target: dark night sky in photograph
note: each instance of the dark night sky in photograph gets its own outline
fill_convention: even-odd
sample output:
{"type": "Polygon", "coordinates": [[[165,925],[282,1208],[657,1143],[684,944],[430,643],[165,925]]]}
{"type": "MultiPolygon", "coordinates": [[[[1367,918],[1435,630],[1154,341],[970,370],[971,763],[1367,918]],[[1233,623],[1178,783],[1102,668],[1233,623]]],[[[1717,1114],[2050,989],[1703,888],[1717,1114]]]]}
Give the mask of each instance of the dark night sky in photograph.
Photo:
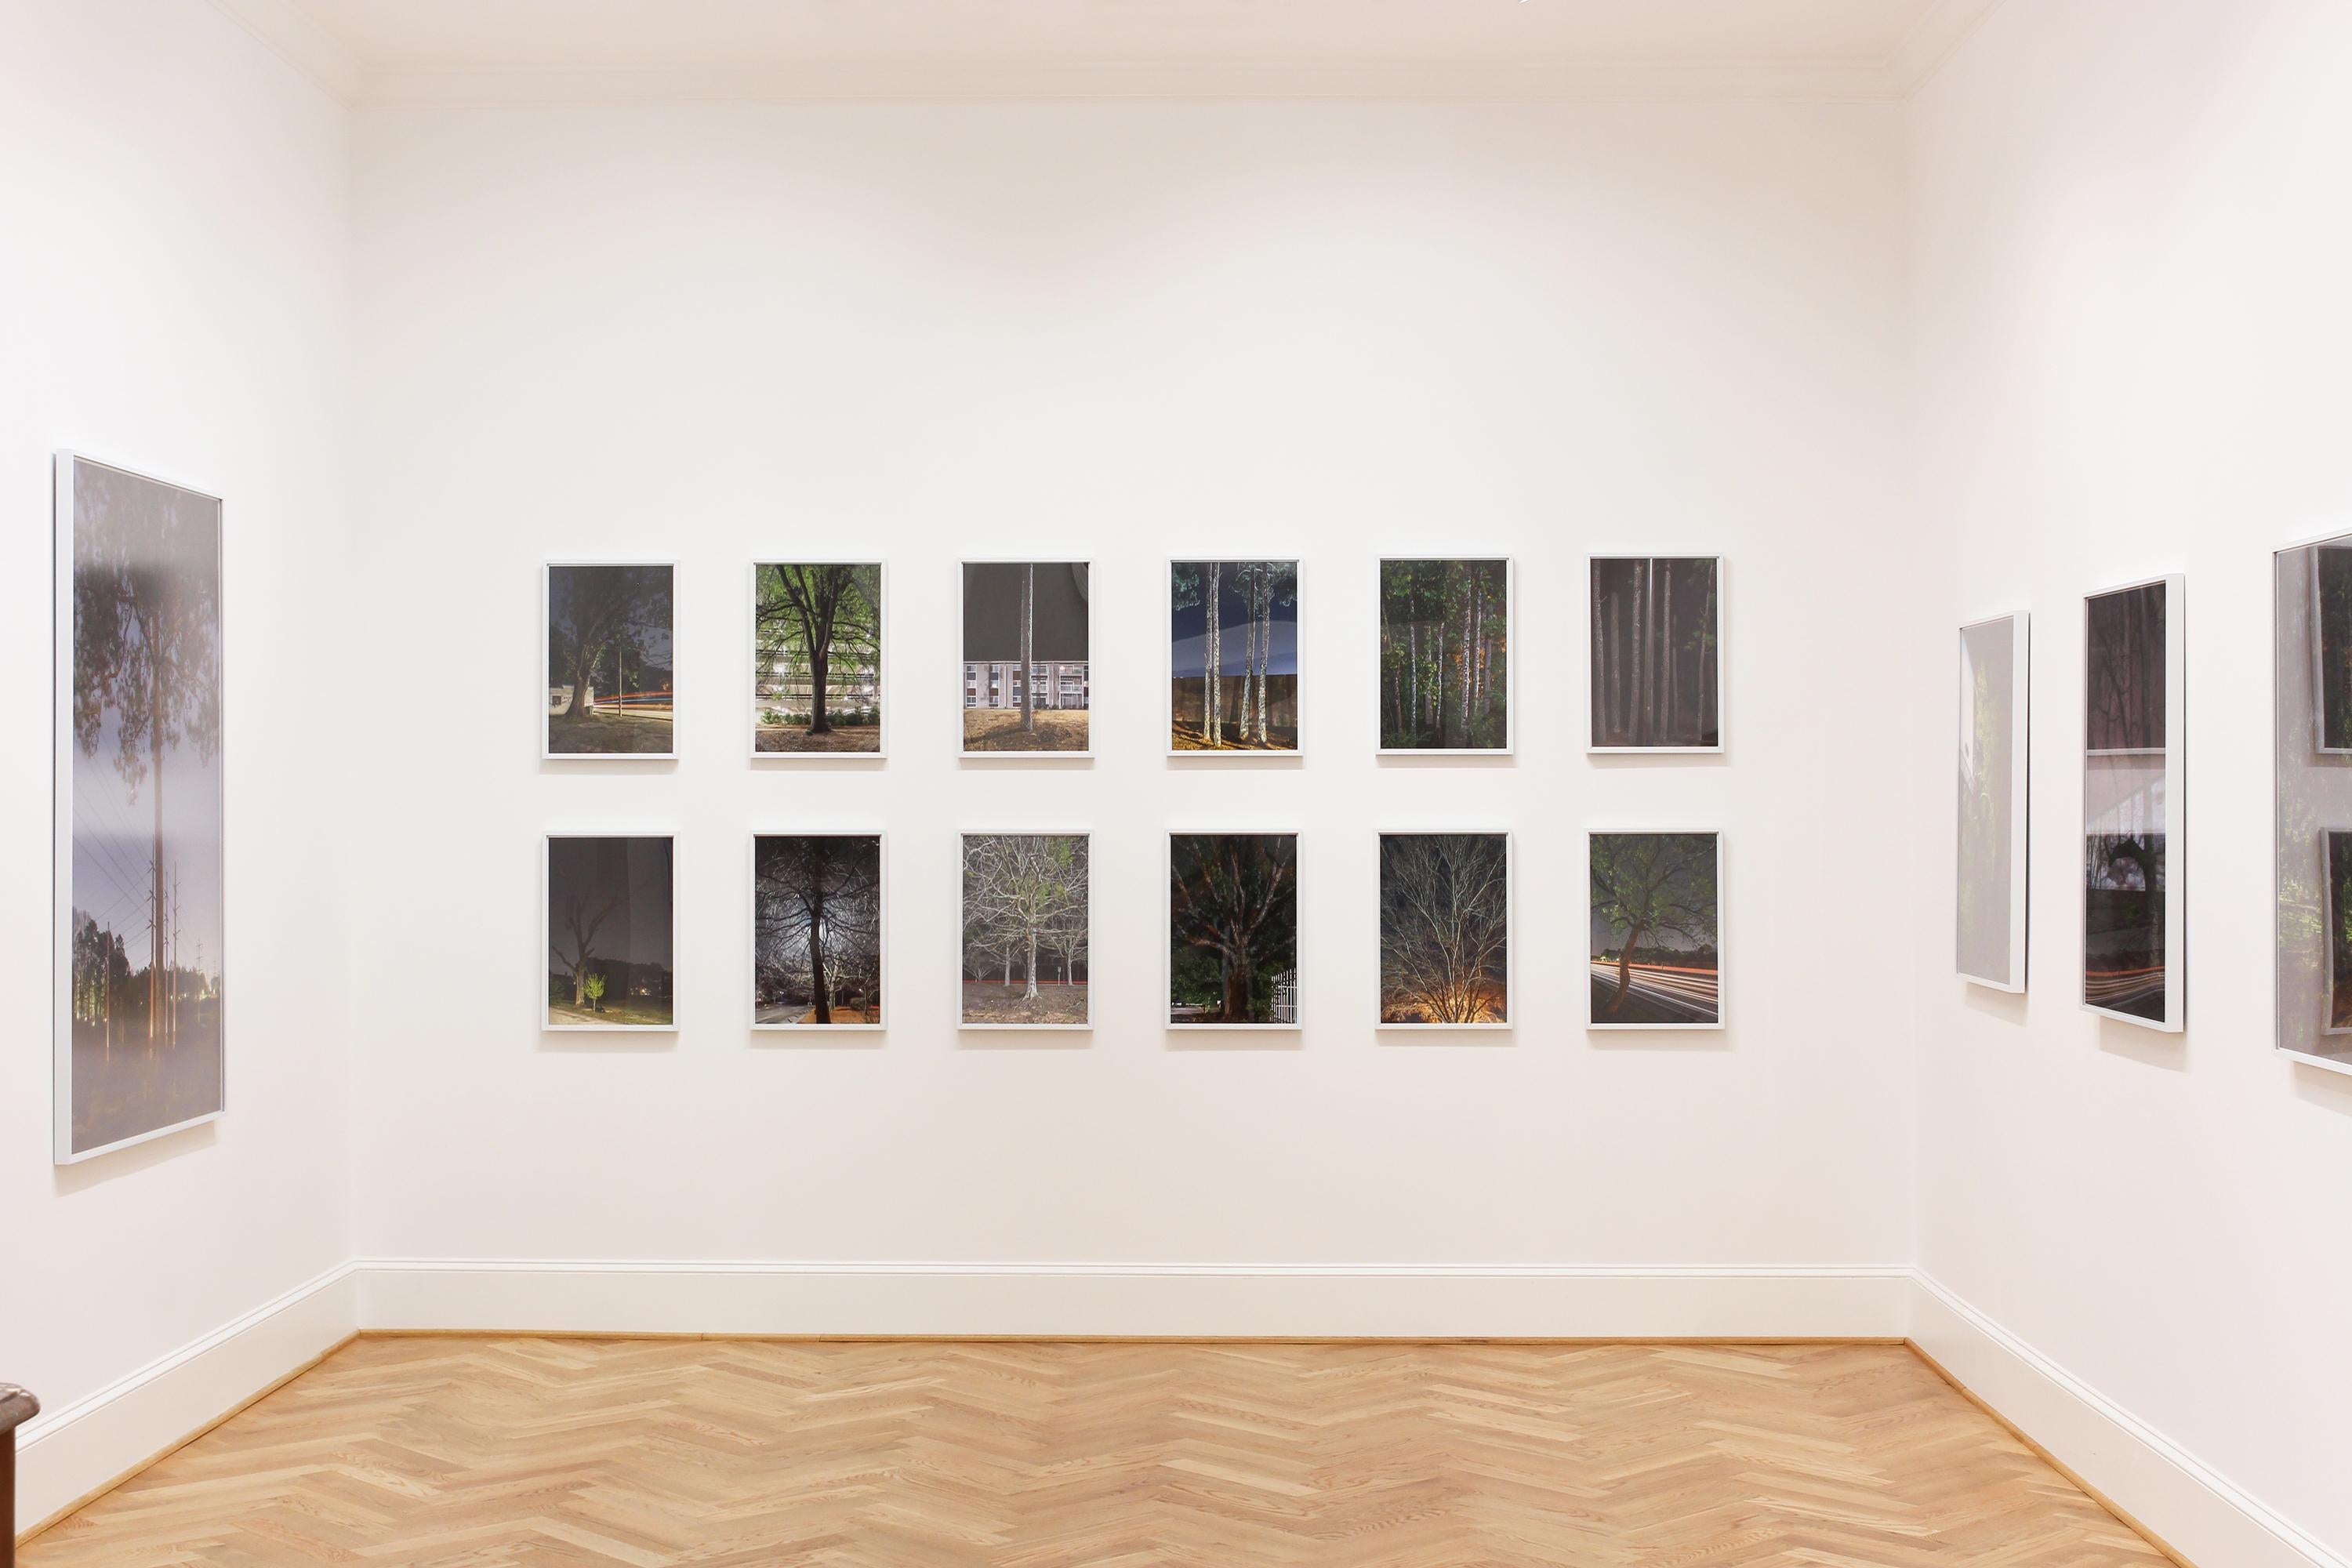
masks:
{"type": "MultiPolygon", "coordinates": [[[[1020,616],[1023,563],[966,563],[963,567],[963,658],[970,661],[1012,661],[1020,658],[1020,616]]],[[[1083,661],[1088,659],[1088,566],[1084,563],[1036,563],[1033,658],[1037,660],[1083,661]]]]}
{"type": "Polygon", "coordinates": [[[665,837],[558,837],[548,840],[549,940],[556,948],[568,952],[572,942],[562,915],[567,899],[575,892],[583,894],[591,909],[600,908],[614,892],[625,892],[629,898],[598,930],[592,944],[593,952],[614,961],[672,966],[672,841],[665,837]]]}
{"type": "MultiPolygon", "coordinates": [[[[1206,673],[1206,605],[1197,605],[1171,610],[1171,673],[1178,678],[1199,678],[1206,673]]],[[[1219,599],[1223,625],[1222,664],[1224,675],[1241,676],[1248,643],[1249,607],[1235,585],[1235,575],[1230,570],[1223,574],[1219,599]]],[[[1294,586],[1288,605],[1277,604],[1272,610],[1273,646],[1266,669],[1272,675],[1292,675],[1297,673],[1297,597],[1294,586]]]]}

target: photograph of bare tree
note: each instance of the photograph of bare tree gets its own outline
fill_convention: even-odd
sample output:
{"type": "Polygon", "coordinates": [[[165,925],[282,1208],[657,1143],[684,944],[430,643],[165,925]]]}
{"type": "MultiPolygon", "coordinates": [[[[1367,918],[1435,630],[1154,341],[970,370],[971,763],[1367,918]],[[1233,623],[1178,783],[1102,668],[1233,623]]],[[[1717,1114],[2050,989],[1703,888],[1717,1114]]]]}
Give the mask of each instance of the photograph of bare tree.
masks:
{"type": "Polygon", "coordinates": [[[963,752],[968,754],[1053,752],[1081,755],[1089,752],[1089,565],[1080,563],[967,563],[963,566],[962,615],[963,752]]]}
{"type": "Polygon", "coordinates": [[[1589,834],[1591,902],[1591,1028],[1713,1028],[1722,1026],[1719,835],[1713,832],[1595,832],[1589,834]]]}
{"type": "Polygon", "coordinates": [[[546,841],[546,966],[542,1026],[548,1029],[669,1029],[675,1026],[673,977],[673,840],[667,836],[550,835],[546,841]]]}
{"type": "Polygon", "coordinates": [[[1171,751],[1175,752],[1296,752],[1298,747],[1297,563],[1294,561],[1172,562],[1171,568],[1171,751]]]}
{"type": "Polygon", "coordinates": [[[962,836],[960,1021],[965,1027],[1088,1027],[1089,841],[1085,834],[974,834],[962,836]]]}
{"type": "Polygon", "coordinates": [[[2352,900],[2347,856],[2352,855],[2352,770],[2342,754],[2352,748],[2352,535],[2338,535],[2280,548],[2273,555],[2273,1044],[2280,1052],[2340,1071],[2352,1071],[2352,900]]]}
{"type": "Polygon", "coordinates": [[[753,847],[753,1022],[755,1028],[878,1027],[883,1022],[883,957],[884,904],[881,837],[863,832],[754,836],[753,847]]]}
{"type": "Polygon", "coordinates": [[[1297,1024],[1297,836],[1293,833],[1174,833],[1170,837],[1171,952],[1169,1022],[1171,1026],[1295,1027],[1297,1024]]]}
{"type": "Polygon", "coordinates": [[[1508,1020],[1509,837],[1503,832],[1454,834],[1384,833],[1380,836],[1380,1023],[1384,1026],[1503,1026],[1508,1020]]]}
{"type": "Polygon", "coordinates": [[[2122,1019],[2168,1029],[2180,1026],[2170,1003],[2175,987],[2171,882],[2177,871],[2175,825],[2168,821],[2172,689],[2168,584],[2162,580],[2091,596],[2085,602],[2085,707],[2083,1003],[2089,1008],[2122,1019]]]}
{"type": "Polygon", "coordinates": [[[57,819],[58,964],[56,1160],[67,1163],[219,1114],[224,1105],[224,952],[221,595],[222,505],[216,499],[63,453],[56,468],[58,588],[56,724],[61,805],[57,819]]]}
{"type": "Polygon", "coordinates": [[[1720,751],[1721,563],[1715,557],[1594,557],[1591,562],[1591,751],[1720,751]]]}
{"type": "Polygon", "coordinates": [[[2315,668],[2313,692],[2315,712],[2315,751],[2325,755],[2352,753],[2352,547],[2337,541],[2309,546],[2312,596],[2310,641],[2315,668]]]}
{"type": "Polygon", "coordinates": [[[674,756],[673,626],[673,567],[669,564],[551,563],[544,574],[548,653],[544,754],[550,758],[594,755],[630,755],[660,759],[674,756]]]}
{"type": "Polygon", "coordinates": [[[2024,990],[2026,975],[2028,619],[2021,612],[1967,626],[1959,633],[1959,718],[1955,923],[1956,972],[1971,983],[2013,993],[2024,990]]]}
{"type": "Polygon", "coordinates": [[[879,755],[882,750],[881,703],[883,570],[879,563],[756,563],[753,570],[753,750],[758,754],[829,754],[879,755]]]}
{"type": "Polygon", "coordinates": [[[1379,566],[1381,750],[1401,752],[1507,752],[1511,749],[1509,664],[1510,563],[1507,559],[1382,560],[1379,566]]]}

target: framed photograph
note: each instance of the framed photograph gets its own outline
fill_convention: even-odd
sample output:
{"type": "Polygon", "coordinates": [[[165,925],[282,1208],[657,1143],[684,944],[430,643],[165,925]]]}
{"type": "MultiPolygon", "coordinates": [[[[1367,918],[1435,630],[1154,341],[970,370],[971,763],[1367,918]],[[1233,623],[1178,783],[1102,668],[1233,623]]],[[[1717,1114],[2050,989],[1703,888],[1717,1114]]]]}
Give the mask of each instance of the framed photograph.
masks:
{"type": "Polygon", "coordinates": [[[674,959],[674,839],[669,834],[625,835],[551,832],[545,838],[541,1008],[541,1029],[548,1031],[672,1031],[676,1030],[674,959]]]}
{"type": "Polygon", "coordinates": [[[1590,752],[1718,752],[1724,750],[1721,651],[1725,605],[1723,561],[1717,556],[1593,556],[1589,559],[1590,752]]]}
{"type": "Polygon", "coordinates": [[[1299,571],[1297,560],[1171,562],[1169,570],[1171,611],[1169,751],[1171,755],[1298,752],[1299,747],[1299,571]]]}
{"type": "Polygon", "coordinates": [[[1083,562],[966,562],[962,567],[962,755],[978,757],[1050,754],[1066,758],[1090,757],[1090,565],[1083,562]]]}
{"type": "Polygon", "coordinates": [[[543,758],[616,757],[667,761],[674,758],[674,567],[671,563],[547,563],[543,575],[543,618],[547,633],[547,694],[543,727],[543,758]]]}
{"type": "Polygon", "coordinates": [[[1182,1029],[1297,1029],[1301,1026],[1298,998],[1298,835],[1294,832],[1171,832],[1169,840],[1170,917],[1167,984],[1169,1027],[1182,1029]]]}
{"type": "Polygon", "coordinates": [[[2028,920],[2029,637],[2027,614],[2020,612],[1964,626],[1959,631],[1959,676],[1955,963],[1961,979],[1992,989],[2017,994],[2026,990],[2028,920]]]}
{"type": "Polygon", "coordinates": [[[1507,1029],[1510,1026],[1511,838],[1507,831],[1382,832],[1378,836],[1380,984],[1378,1026],[1384,1029],[1507,1029]]]}
{"type": "Polygon", "coordinates": [[[960,887],[959,1027],[969,1029],[1090,1029],[1090,837],[1083,831],[1042,832],[965,832],[961,837],[960,887]]]}
{"type": "Polygon", "coordinates": [[[886,754],[882,678],[885,640],[885,566],[876,562],[756,563],[752,569],[752,753],[761,758],[840,756],[879,758],[886,754]]]}
{"type": "Polygon", "coordinates": [[[2352,1074],[2352,532],[2301,542],[2276,552],[2273,558],[2273,714],[2274,1047],[2291,1058],[2352,1074]]]}
{"type": "Polygon", "coordinates": [[[765,1030],[876,1030],[886,1025],[885,931],[887,920],[884,837],[878,832],[827,831],[754,834],[751,868],[752,1028],[765,1030]]]}
{"type": "Polygon", "coordinates": [[[1513,563],[1506,557],[1382,559],[1379,564],[1380,667],[1380,752],[1386,754],[1507,754],[1513,750],[1509,636],[1513,602],[1513,563]]]}
{"type": "Polygon", "coordinates": [[[1722,909],[1723,867],[1721,835],[1712,830],[1589,831],[1588,835],[1591,931],[1589,1029],[1719,1029],[1725,1026],[1722,909]]]}
{"type": "Polygon", "coordinates": [[[54,1161],[71,1163],[219,1117],[225,1109],[225,887],[223,502],[210,495],[63,451],[55,456],[54,1161]]]}
{"type": "Polygon", "coordinates": [[[2176,575],[2133,584],[2086,597],[2084,604],[2084,758],[2082,1004],[2089,1011],[2145,1027],[2175,1033],[2185,1027],[2185,580],[2176,575]]]}

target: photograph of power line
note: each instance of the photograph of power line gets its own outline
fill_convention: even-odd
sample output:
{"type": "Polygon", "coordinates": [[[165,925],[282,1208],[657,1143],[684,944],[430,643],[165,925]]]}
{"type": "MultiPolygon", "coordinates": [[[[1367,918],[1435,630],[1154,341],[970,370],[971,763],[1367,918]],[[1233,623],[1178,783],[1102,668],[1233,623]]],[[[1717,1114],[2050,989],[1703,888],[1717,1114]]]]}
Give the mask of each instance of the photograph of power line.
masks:
{"type": "Polygon", "coordinates": [[[883,572],[879,563],[759,563],[753,569],[753,742],[760,754],[879,754],[882,749],[881,700],[883,572]]]}
{"type": "Polygon", "coordinates": [[[756,1027],[874,1027],[883,1024],[883,952],[884,910],[882,843],[879,834],[755,835],[753,847],[753,1021],[756,1027]]]}
{"type": "Polygon", "coordinates": [[[550,836],[546,841],[546,963],[543,1026],[549,1029],[668,1029],[675,1026],[673,980],[673,840],[667,836],[550,836]]]}
{"type": "Polygon", "coordinates": [[[1170,837],[1170,1026],[1174,1026],[1288,1027],[1297,1026],[1297,835],[1291,833],[1174,833],[1170,837]]]}
{"type": "Polygon", "coordinates": [[[962,668],[963,751],[968,754],[1037,752],[1084,753],[1089,750],[1089,565],[1066,563],[965,563],[962,571],[962,668]]]}
{"type": "Polygon", "coordinates": [[[1089,839],[1085,834],[973,834],[962,836],[960,1022],[969,1027],[1084,1027],[1088,1026],[1089,839]]]}
{"type": "Polygon", "coordinates": [[[1720,563],[1714,557],[1595,557],[1591,563],[1591,750],[1709,751],[1721,749],[1720,563]]]}
{"type": "Polygon", "coordinates": [[[674,756],[673,568],[670,564],[550,563],[545,572],[548,663],[544,752],[550,758],[593,755],[674,756]]]}
{"type": "Polygon", "coordinates": [[[2171,934],[2168,910],[2174,826],[2168,819],[2169,713],[2167,583],[2156,582],[2091,596],[2085,602],[2085,708],[2083,1001],[2087,1006],[2123,1019],[2173,1028],[2168,1008],[2171,934]]]}
{"type": "Polygon", "coordinates": [[[1955,959],[1957,973],[1971,982],[2013,992],[2024,989],[2026,953],[2027,635],[2025,616],[2020,613],[1964,626],[1959,633],[1959,710],[1955,959]]]}
{"type": "Polygon", "coordinates": [[[224,1070],[221,503],[215,499],[70,455],[58,458],[58,550],[71,612],[58,661],[58,746],[70,773],[67,808],[59,813],[57,879],[68,994],[58,1011],[56,1159],[65,1163],[221,1112],[224,1070]]]}
{"type": "Polygon", "coordinates": [[[1379,570],[1381,749],[1386,751],[1507,752],[1511,748],[1509,663],[1510,563],[1504,559],[1381,560],[1379,570]]]}
{"type": "Polygon", "coordinates": [[[1298,749],[1297,563],[1294,561],[1174,562],[1171,568],[1171,751],[1293,752],[1298,749]]]}
{"type": "Polygon", "coordinates": [[[1588,835],[1591,904],[1591,1028],[1714,1028],[1723,1024],[1720,976],[1720,837],[1713,832],[1595,832],[1588,835]]]}
{"type": "Polygon", "coordinates": [[[1384,833],[1380,836],[1380,1023],[1389,1026],[1503,1026],[1508,1019],[1509,838],[1504,832],[1481,833],[1384,833]]]}

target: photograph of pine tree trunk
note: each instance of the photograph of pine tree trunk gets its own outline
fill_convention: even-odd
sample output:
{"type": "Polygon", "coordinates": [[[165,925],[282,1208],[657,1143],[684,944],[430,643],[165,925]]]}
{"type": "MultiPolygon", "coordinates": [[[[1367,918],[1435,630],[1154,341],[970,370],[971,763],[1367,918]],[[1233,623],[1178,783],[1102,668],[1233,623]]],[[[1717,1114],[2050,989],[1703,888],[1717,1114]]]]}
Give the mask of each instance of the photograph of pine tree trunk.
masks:
{"type": "Polygon", "coordinates": [[[1297,752],[1298,745],[1297,563],[1294,561],[1173,562],[1171,568],[1171,752],[1297,752]]]}
{"type": "Polygon", "coordinates": [[[1384,1026],[1503,1026],[1508,1020],[1509,837],[1497,833],[1384,833],[1380,836],[1380,1023],[1384,1026]]]}
{"type": "Polygon", "coordinates": [[[557,563],[545,568],[548,654],[544,755],[552,758],[596,755],[674,756],[673,568],[670,564],[557,563]]]}
{"type": "Polygon", "coordinates": [[[2313,586],[2311,619],[2315,675],[2314,692],[2315,729],[2314,750],[2322,754],[2352,754],[2352,546],[2335,542],[2309,547],[2313,586]]]}
{"type": "Polygon", "coordinates": [[[2174,866],[2168,798],[2169,725],[2168,584],[2158,581],[2092,596],[2085,600],[2085,709],[2083,1001],[2087,1007],[2121,1018],[2168,1028],[2179,1026],[2168,1012],[2170,957],[2169,881],[2174,866]]]}
{"type": "Polygon", "coordinates": [[[1297,835],[1291,833],[1174,833],[1170,837],[1170,1026],[1174,1026],[1295,1027],[1297,1024],[1297,835]]]}
{"type": "Polygon", "coordinates": [[[1970,982],[2010,992],[2023,991],[2026,978],[2027,779],[2027,622],[2022,613],[1966,626],[1959,632],[1959,713],[1954,963],[1958,973],[1970,982]]]}
{"type": "Polygon", "coordinates": [[[1715,557],[1594,557],[1591,562],[1591,751],[1715,751],[1722,749],[1720,641],[1722,610],[1720,562],[1715,557]]]}
{"type": "Polygon", "coordinates": [[[667,836],[550,835],[546,841],[544,1029],[669,1029],[675,1026],[673,975],[673,840],[667,836]]]}
{"type": "Polygon", "coordinates": [[[224,958],[221,503],[215,499],[63,453],[56,475],[59,588],[56,752],[68,777],[57,819],[58,961],[67,993],[57,1010],[56,1160],[66,1163],[221,1113],[224,1102],[224,958]]]}
{"type": "Polygon", "coordinates": [[[1075,755],[1089,752],[1089,565],[1082,562],[964,563],[962,595],[962,745],[965,755],[1054,752],[1075,755]]]}
{"type": "Polygon", "coordinates": [[[757,834],[753,841],[753,1026],[760,1028],[873,1028],[883,1025],[883,952],[884,910],[882,841],[878,833],[757,834]]]}
{"type": "Polygon", "coordinates": [[[845,754],[876,756],[882,752],[881,701],[883,570],[879,563],[756,563],[753,572],[753,750],[761,755],[845,754]]]}
{"type": "Polygon", "coordinates": [[[1379,566],[1381,750],[1391,752],[1508,752],[1511,748],[1508,643],[1512,575],[1507,559],[1382,560],[1379,566]]]}
{"type": "Polygon", "coordinates": [[[972,834],[962,836],[960,1022],[966,1027],[1082,1028],[1089,1026],[1089,839],[1085,834],[972,834]]]}
{"type": "Polygon", "coordinates": [[[1719,835],[1713,832],[1594,832],[1588,837],[1591,896],[1591,1028],[1714,1028],[1722,1026],[1719,835]]]}

